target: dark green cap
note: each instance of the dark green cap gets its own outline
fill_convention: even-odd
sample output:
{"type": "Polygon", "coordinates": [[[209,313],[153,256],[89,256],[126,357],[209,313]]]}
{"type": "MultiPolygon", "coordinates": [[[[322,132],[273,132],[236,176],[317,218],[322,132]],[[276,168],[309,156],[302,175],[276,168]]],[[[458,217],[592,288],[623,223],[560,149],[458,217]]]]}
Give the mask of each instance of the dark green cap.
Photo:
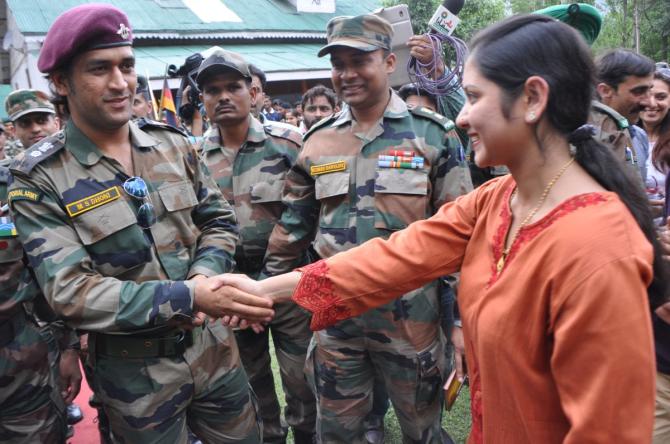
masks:
{"type": "Polygon", "coordinates": [[[370,14],[355,16],[344,16],[336,17],[330,20],[327,25],[327,45],[321,48],[318,53],[319,58],[329,53],[333,47],[342,46],[349,47],[368,52],[380,49],[390,50],[393,33],[393,29],[389,22],[379,16],[370,14]]]}
{"type": "Polygon", "coordinates": [[[591,5],[583,3],[574,3],[551,6],[534,12],[549,16],[567,24],[579,31],[589,45],[592,45],[598,36],[602,26],[602,17],[599,11],[591,5]]]}
{"type": "Polygon", "coordinates": [[[55,114],[55,109],[46,93],[38,90],[30,89],[21,89],[12,92],[7,97],[5,103],[6,111],[12,121],[15,121],[19,118],[27,114],[37,112],[48,113],[55,114]]]}

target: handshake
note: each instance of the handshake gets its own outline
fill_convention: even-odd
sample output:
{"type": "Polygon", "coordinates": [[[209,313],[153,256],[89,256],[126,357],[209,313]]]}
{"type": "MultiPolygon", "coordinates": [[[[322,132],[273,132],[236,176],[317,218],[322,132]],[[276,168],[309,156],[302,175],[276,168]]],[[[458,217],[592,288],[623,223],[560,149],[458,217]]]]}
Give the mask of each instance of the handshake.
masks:
{"type": "Polygon", "coordinates": [[[192,279],[196,282],[193,307],[195,315],[194,325],[201,325],[206,315],[212,318],[221,318],[224,325],[243,328],[250,326],[256,331],[262,331],[261,323],[270,322],[274,316],[273,303],[288,301],[299,281],[300,273],[292,272],[284,275],[277,276],[261,281],[256,281],[242,274],[223,274],[211,277],[197,276],[192,279]]]}

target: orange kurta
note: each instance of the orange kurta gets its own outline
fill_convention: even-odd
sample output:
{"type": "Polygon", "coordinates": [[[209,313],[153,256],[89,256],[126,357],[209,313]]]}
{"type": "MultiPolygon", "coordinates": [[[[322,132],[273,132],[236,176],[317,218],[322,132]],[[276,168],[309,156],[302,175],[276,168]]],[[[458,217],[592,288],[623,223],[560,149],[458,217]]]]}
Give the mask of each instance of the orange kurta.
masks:
{"type": "Polygon", "coordinates": [[[466,196],[443,206],[433,218],[417,222],[386,240],[375,239],[363,245],[302,269],[303,274],[293,300],[313,312],[312,328],[318,329],[385,303],[440,276],[461,270],[458,302],[463,323],[471,388],[473,425],[469,443],[648,443],[651,439],[654,409],[654,362],[652,335],[646,289],[652,278],[652,249],[629,212],[615,193],[591,193],[570,198],[535,223],[521,229],[500,275],[495,269],[511,219],[509,199],[515,185],[511,176],[489,182],[466,196]]]}

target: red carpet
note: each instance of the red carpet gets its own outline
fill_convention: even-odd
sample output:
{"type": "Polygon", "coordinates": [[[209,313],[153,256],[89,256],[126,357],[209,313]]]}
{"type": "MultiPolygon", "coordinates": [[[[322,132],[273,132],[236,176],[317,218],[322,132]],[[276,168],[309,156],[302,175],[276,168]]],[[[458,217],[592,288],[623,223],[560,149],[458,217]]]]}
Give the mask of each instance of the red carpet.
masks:
{"type": "Polygon", "coordinates": [[[100,444],[99,435],[97,429],[97,411],[89,406],[88,400],[92,393],[84,378],[83,378],[81,390],[74,402],[81,408],[84,416],[83,420],[74,426],[75,430],[73,438],[69,439],[68,444],[100,444]]]}

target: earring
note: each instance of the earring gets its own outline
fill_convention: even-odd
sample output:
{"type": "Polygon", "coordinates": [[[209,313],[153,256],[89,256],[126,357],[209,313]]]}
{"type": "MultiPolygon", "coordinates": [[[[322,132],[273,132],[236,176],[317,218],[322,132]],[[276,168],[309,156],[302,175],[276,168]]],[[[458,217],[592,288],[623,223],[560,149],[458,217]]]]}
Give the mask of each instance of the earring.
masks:
{"type": "Polygon", "coordinates": [[[536,118],[536,113],[535,115],[534,111],[531,111],[528,115],[528,119],[530,122],[534,122],[536,118]]]}

